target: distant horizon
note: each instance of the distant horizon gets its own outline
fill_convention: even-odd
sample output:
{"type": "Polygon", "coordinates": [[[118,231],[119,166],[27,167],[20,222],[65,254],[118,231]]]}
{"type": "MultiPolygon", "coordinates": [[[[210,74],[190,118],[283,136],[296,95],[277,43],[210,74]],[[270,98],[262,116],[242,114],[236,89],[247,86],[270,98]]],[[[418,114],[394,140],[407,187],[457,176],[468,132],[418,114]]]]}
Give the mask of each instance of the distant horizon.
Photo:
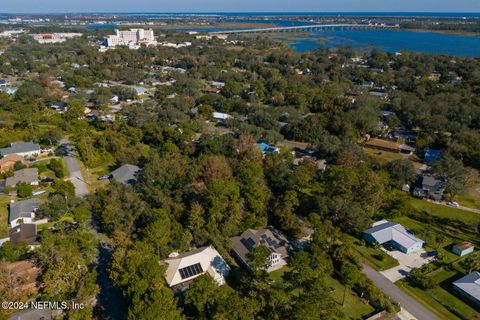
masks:
{"type": "Polygon", "coordinates": [[[1,0],[1,6],[0,11],[13,14],[37,14],[114,13],[178,13],[186,14],[207,13],[211,14],[218,13],[266,13],[270,12],[283,13],[378,13],[384,12],[401,13],[448,13],[452,14],[465,13],[480,13],[480,1],[476,0],[355,0],[297,0],[293,1],[289,0],[181,0],[174,1],[160,0],[28,0],[1,0]]]}
{"type": "Polygon", "coordinates": [[[415,14],[451,14],[480,15],[480,12],[450,11],[76,11],[54,12],[0,12],[0,14],[7,15],[52,15],[75,14],[180,14],[193,14],[195,15],[206,14],[273,14],[286,15],[291,14],[316,15],[323,14],[327,15],[336,14],[383,14],[381,15],[390,14],[406,14],[410,15],[415,14]]]}

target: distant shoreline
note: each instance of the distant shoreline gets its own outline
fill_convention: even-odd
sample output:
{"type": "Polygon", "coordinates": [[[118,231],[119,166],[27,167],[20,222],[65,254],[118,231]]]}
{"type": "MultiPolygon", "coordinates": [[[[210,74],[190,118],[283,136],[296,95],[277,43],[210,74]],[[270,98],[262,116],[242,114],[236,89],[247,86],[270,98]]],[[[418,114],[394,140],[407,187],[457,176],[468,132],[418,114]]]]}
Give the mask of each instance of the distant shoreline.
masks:
{"type": "Polygon", "coordinates": [[[27,12],[0,12],[0,15],[74,15],[156,15],[211,15],[228,16],[242,15],[257,16],[293,16],[297,15],[308,16],[345,16],[396,17],[418,17],[461,18],[465,17],[470,18],[480,17],[480,12],[367,12],[369,11],[361,12],[153,12],[102,12],[97,12],[27,12]]]}
{"type": "Polygon", "coordinates": [[[463,31],[443,30],[424,29],[420,28],[408,29],[410,28],[403,28],[399,30],[401,30],[405,31],[426,33],[430,32],[431,33],[435,33],[453,35],[473,36],[477,37],[480,36],[480,33],[474,32],[463,31]]]}

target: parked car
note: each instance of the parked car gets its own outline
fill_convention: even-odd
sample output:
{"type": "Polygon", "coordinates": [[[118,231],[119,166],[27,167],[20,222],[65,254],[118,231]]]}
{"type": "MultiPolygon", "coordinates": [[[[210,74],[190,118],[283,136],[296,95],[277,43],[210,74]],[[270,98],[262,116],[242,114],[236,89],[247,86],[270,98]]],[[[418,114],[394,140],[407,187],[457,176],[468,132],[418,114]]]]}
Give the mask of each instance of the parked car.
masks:
{"type": "Polygon", "coordinates": [[[104,175],[102,176],[101,176],[97,179],[101,181],[103,180],[107,180],[111,178],[111,175],[104,175]]]}
{"type": "Polygon", "coordinates": [[[447,205],[455,208],[459,208],[460,207],[458,203],[456,202],[451,201],[453,202],[448,202],[447,205]]]}
{"type": "Polygon", "coordinates": [[[383,246],[387,251],[394,251],[394,248],[390,243],[386,242],[388,243],[384,243],[383,246]]]}
{"type": "Polygon", "coordinates": [[[438,251],[434,250],[433,251],[427,252],[427,257],[436,257],[438,255],[438,251]]]}

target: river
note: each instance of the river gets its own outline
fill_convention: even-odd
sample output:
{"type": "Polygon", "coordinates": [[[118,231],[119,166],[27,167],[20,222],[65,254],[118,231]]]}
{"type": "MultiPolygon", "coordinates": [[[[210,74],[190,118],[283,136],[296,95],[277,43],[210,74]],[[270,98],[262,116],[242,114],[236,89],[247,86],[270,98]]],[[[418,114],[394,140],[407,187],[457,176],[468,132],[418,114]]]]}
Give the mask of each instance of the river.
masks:
{"type": "Polygon", "coordinates": [[[341,46],[350,46],[357,49],[364,49],[377,48],[389,52],[397,52],[405,50],[421,52],[431,54],[443,54],[455,56],[474,57],[480,57],[480,36],[472,36],[426,32],[419,32],[399,30],[355,30],[347,31],[335,30],[333,31],[320,31],[310,32],[306,35],[302,35],[285,38],[280,37],[276,39],[287,41],[295,50],[302,52],[314,50],[321,45],[334,47],[341,46]]]}
{"type": "MultiPolygon", "coordinates": [[[[322,31],[314,31],[304,32],[296,36],[294,33],[289,33],[284,37],[280,36],[275,39],[285,41],[297,51],[301,52],[314,50],[321,45],[333,47],[342,46],[350,46],[357,49],[366,49],[377,48],[389,52],[397,52],[405,50],[414,51],[431,54],[442,54],[455,56],[472,57],[480,57],[480,36],[464,35],[430,32],[422,32],[403,30],[326,30],[322,31]]],[[[275,19],[230,19],[229,22],[235,22],[239,23],[239,27],[225,29],[213,27],[208,27],[191,29],[185,28],[174,28],[177,30],[194,30],[202,32],[209,32],[226,30],[245,29],[241,27],[241,23],[264,23],[280,27],[286,27],[313,24],[318,23],[300,21],[275,19]]]]}

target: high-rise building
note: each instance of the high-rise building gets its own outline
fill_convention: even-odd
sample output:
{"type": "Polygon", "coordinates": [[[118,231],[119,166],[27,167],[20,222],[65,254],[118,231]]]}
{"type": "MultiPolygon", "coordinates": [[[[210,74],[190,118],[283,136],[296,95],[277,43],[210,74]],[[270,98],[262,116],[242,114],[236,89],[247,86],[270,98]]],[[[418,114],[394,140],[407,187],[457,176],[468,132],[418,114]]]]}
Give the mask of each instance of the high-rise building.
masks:
{"type": "Polygon", "coordinates": [[[115,29],[115,35],[111,35],[106,38],[105,41],[106,46],[109,47],[123,46],[145,44],[156,44],[154,33],[152,29],[147,30],[143,29],[138,29],[122,30],[115,29]]]}

